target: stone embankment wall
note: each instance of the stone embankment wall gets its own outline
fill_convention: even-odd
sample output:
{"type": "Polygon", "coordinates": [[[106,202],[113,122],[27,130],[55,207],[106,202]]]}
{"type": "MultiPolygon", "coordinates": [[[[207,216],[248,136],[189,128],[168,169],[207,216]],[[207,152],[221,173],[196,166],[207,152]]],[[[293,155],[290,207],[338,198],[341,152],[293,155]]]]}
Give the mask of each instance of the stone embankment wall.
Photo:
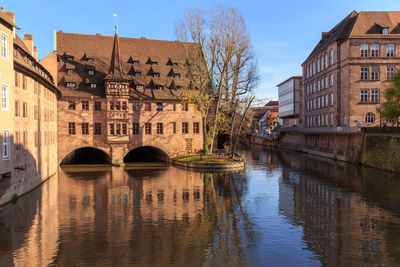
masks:
{"type": "Polygon", "coordinates": [[[364,165],[400,173],[400,130],[391,128],[385,128],[381,129],[370,129],[364,130],[363,139],[364,140],[362,152],[360,156],[359,162],[364,165]]]}

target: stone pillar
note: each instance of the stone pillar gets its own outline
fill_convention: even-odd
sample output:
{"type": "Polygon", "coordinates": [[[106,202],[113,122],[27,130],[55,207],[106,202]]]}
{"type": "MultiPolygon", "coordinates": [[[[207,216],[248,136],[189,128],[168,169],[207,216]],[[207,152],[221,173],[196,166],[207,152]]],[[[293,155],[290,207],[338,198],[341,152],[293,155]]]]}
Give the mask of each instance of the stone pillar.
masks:
{"type": "Polygon", "coordinates": [[[128,153],[128,149],[126,144],[115,144],[111,145],[111,156],[112,164],[116,166],[123,166],[125,165],[123,161],[124,156],[128,153]]]}

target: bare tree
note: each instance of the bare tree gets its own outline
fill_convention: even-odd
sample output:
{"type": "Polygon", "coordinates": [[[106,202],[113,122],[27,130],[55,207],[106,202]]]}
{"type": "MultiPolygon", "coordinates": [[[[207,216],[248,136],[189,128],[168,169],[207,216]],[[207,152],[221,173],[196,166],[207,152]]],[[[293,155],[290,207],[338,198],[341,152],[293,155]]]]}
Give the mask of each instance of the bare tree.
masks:
{"type": "MultiPolygon", "coordinates": [[[[258,79],[258,74],[257,63],[255,59],[245,23],[243,17],[237,9],[225,7],[220,5],[213,9],[207,13],[199,9],[189,10],[186,13],[184,19],[176,23],[175,31],[178,39],[185,42],[192,42],[198,45],[197,52],[194,53],[188,50],[188,78],[191,84],[199,91],[201,95],[207,95],[206,100],[212,100],[208,106],[207,116],[204,127],[208,130],[207,144],[210,144],[212,150],[214,140],[217,133],[224,130],[227,124],[232,125],[236,112],[238,98],[247,94],[256,86],[258,79]]],[[[234,133],[231,128],[231,135],[234,133]]]]}

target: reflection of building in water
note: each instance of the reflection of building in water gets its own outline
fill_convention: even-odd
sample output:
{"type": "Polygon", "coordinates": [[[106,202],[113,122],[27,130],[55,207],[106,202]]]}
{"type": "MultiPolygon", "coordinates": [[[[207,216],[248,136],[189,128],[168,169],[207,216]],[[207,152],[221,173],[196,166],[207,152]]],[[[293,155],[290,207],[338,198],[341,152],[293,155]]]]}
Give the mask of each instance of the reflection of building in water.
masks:
{"type": "Polygon", "coordinates": [[[58,203],[58,179],[49,179],[42,187],[35,190],[22,198],[20,198],[16,204],[9,204],[3,207],[0,219],[0,266],[47,266],[53,262],[53,258],[57,255],[59,238],[58,203]]]}
{"type": "Polygon", "coordinates": [[[323,264],[334,266],[354,266],[361,263],[371,266],[379,266],[390,264],[392,260],[389,255],[396,255],[392,253],[400,244],[397,242],[387,243],[386,222],[400,224],[399,220],[389,212],[379,208],[372,204],[366,202],[357,194],[344,193],[338,186],[355,191],[361,190],[363,186],[359,176],[355,175],[358,171],[354,167],[348,166],[339,167],[336,162],[315,160],[307,157],[296,158],[296,154],[289,154],[281,153],[280,158],[282,163],[300,171],[289,171],[289,168],[284,168],[282,173],[279,204],[281,213],[287,217],[291,223],[302,226],[304,235],[308,248],[319,255],[323,264]],[[297,163],[295,168],[293,162],[297,163]]]}

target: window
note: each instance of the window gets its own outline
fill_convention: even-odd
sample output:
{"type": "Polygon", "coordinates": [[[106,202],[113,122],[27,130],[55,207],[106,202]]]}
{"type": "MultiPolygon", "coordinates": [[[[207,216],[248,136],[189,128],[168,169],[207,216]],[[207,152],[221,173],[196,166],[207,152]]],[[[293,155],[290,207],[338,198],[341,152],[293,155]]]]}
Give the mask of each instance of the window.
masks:
{"type": "Polygon", "coordinates": [[[155,85],[154,88],[154,89],[158,90],[162,90],[163,88],[163,87],[159,85],[155,85]]]}
{"type": "Polygon", "coordinates": [[[329,79],[327,75],[325,78],[325,88],[328,88],[328,85],[329,79]]]}
{"type": "Polygon", "coordinates": [[[110,110],[114,110],[114,101],[110,101],[110,110]]]}
{"type": "Polygon", "coordinates": [[[23,83],[22,87],[25,91],[27,88],[27,78],[24,74],[23,76],[22,74],[23,80],[22,79],[23,83]]]}
{"type": "Polygon", "coordinates": [[[87,135],[89,134],[88,127],[88,123],[83,123],[81,124],[82,128],[82,134],[87,135]]]}
{"type": "Polygon", "coordinates": [[[121,102],[119,101],[115,101],[115,109],[117,110],[121,110],[121,102]]]}
{"type": "Polygon", "coordinates": [[[132,129],[132,134],[134,135],[138,135],[139,133],[139,124],[137,123],[133,123],[132,126],[133,126],[132,129]]]}
{"type": "Polygon", "coordinates": [[[115,131],[114,124],[109,124],[110,134],[110,135],[114,135],[115,133],[115,131]]]}
{"type": "Polygon", "coordinates": [[[144,103],[145,109],[145,111],[151,111],[151,103],[144,103]]]}
{"type": "Polygon", "coordinates": [[[331,98],[330,105],[333,105],[334,103],[334,93],[331,93],[331,98]]]}
{"type": "Polygon", "coordinates": [[[95,71],[93,70],[88,70],[88,75],[94,75],[95,73],[95,71]]]}
{"type": "Polygon", "coordinates": [[[127,103],[128,102],[124,101],[122,103],[122,110],[127,110],[127,103]]]}
{"type": "Polygon", "coordinates": [[[176,122],[172,122],[172,126],[173,134],[176,134],[176,122]]]}
{"type": "Polygon", "coordinates": [[[367,89],[362,89],[361,92],[361,101],[362,103],[366,103],[369,102],[369,90],[367,89]]]}
{"type": "Polygon", "coordinates": [[[317,86],[317,90],[320,91],[321,83],[320,79],[319,81],[318,79],[317,86]]]}
{"type": "Polygon", "coordinates": [[[325,53],[325,68],[328,68],[328,55],[329,54],[325,53]]]}
{"type": "Polygon", "coordinates": [[[67,61],[73,61],[73,57],[72,56],[68,56],[67,59],[67,61]]]}
{"type": "Polygon", "coordinates": [[[379,80],[379,67],[372,67],[371,75],[371,79],[374,80],[379,80]]]}
{"type": "Polygon", "coordinates": [[[156,103],[156,111],[163,111],[163,104],[161,103],[156,103]]]}
{"type": "Polygon", "coordinates": [[[188,122],[183,122],[182,125],[182,133],[184,134],[188,134],[188,122]]]}
{"type": "Polygon", "coordinates": [[[143,90],[144,88],[144,86],[142,85],[137,85],[134,87],[138,90],[143,90]]]}
{"type": "Polygon", "coordinates": [[[365,122],[368,123],[374,123],[375,121],[375,117],[374,113],[370,113],[372,112],[368,113],[367,113],[365,117],[365,122]]]}
{"type": "Polygon", "coordinates": [[[101,135],[101,123],[95,123],[94,134],[97,135],[101,135]]]}
{"type": "Polygon", "coordinates": [[[95,83],[90,83],[89,86],[91,88],[96,88],[97,86],[97,84],[95,83]]]}
{"type": "Polygon", "coordinates": [[[387,47],[387,57],[394,57],[394,45],[392,44],[388,44],[387,47]]]}
{"type": "Polygon", "coordinates": [[[371,102],[378,103],[379,101],[379,89],[372,89],[371,92],[371,102]]]}
{"type": "Polygon", "coordinates": [[[371,57],[379,57],[379,46],[378,44],[375,44],[371,45],[371,57]]]}
{"type": "Polygon", "coordinates": [[[324,64],[325,66],[324,61],[324,56],[322,56],[321,59],[321,72],[324,68],[324,64]]]}
{"type": "Polygon", "coordinates": [[[390,80],[394,75],[394,67],[387,67],[387,79],[390,80]]]}
{"type": "Polygon", "coordinates": [[[193,133],[195,134],[199,134],[199,122],[193,122],[193,133]]]}
{"type": "Polygon", "coordinates": [[[322,109],[325,105],[324,100],[325,99],[323,95],[321,98],[321,107],[322,109]]]}
{"type": "Polygon", "coordinates": [[[110,88],[115,88],[115,84],[110,84],[110,88]]]}
{"type": "Polygon", "coordinates": [[[334,52],[332,49],[330,52],[330,64],[333,65],[334,61],[334,52]]]}
{"type": "Polygon", "coordinates": [[[368,78],[369,75],[368,74],[368,67],[361,67],[361,80],[368,80],[369,76],[368,78]]]}
{"type": "Polygon", "coordinates": [[[360,45],[361,57],[368,57],[368,51],[369,47],[368,44],[362,44],[360,45]]]}
{"type": "Polygon", "coordinates": [[[9,158],[10,156],[10,149],[9,130],[3,130],[2,139],[2,158],[5,159],[9,158]]]}
{"type": "Polygon", "coordinates": [[[121,135],[121,124],[116,124],[116,135],[121,135]]]}
{"type": "Polygon", "coordinates": [[[1,106],[2,110],[7,110],[9,109],[8,98],[8,86],[6,84],[2,84],[1,101],[1,106]]]}
{"type": "Polygon", "coordinates": [[[76,134],[75,127],[75,123],[73,122],[69,122],[68,127],[69,131],[68,129],[68,133],[71,135],[75,135],[76,134]]]}
{"type": "Polygon", "coordinates": [[[151,62],[151,65],[158,65],[158,62],[151,62]]]}
{"type": "Polygon", "coordinates": [[[139,61],[133,61],[132,64],[135,65],[139,65],[139,61]]]}
{"type": "Polygon", "coordinates": [[[177,79],[181,78],[181,75],[179,73],[175,73],[177,74],[174,74],[174,78],[179,78],[177,79]]]}
{"type": "Polygon", "coordinates": [[[145,123],[145,134],[151,134],[151,123],[145,123]]]}
{"type": "Polygon", "coordinates": [[[318,59],[317,62],[317,72],[320,72],[320,59],[318,59]]]}
{"type": "Polygon", "coordinates": [[[68,109],[71,110],[75,110],[75,101],[73,100],[68,100],[68,109]]]}
{"type": "Polygon", "coordinates": [[[94,104],[94,108],[96,111],[100,111],[101,109],[101,102],[99,101],[95,101],[94,104]]]}
{"type": "Polygon", "coordinates": [[[125,123],[123,124],[122,125],[122,135],[127,135],[127,124],[125,123]]]}
{"type": "Polygon", "coordinates": [[[18,117],[20,116],[20,102],[19,101],[15,101],[15,116],[18,117]]]}
{"type": "Polygon", "coordinates": [[[383,28],[382,30],[382,34],[386,34],[384,35],[389,34],[389,28],[383,28]]]}
{"type": "Polygon", "coordinates": [[[88,101],[84,101],[80,102],[82,103],[82,110],[89,110],[89,105],[88,101]]]}
{"type": "Polygon", "coordinates": [[[4,33],[1,33],[1,57],[5,59],[9,58],[8,57],[8,35],[4,33]]]}
{"type": "Polygon", "coordinates": [[[92,58],[87,58],[87,62],[94,62],[94,59],[92,58]]]}
{"type": "Polygon", "coordinates": [[[157,134],[163,134],[163,123],[162,122],[158,122],[157,125],[157,134]]]}
{"type": "Polygon", "coordinates": [[[138,102],[134,102],[132,105],[132,110],[135,111],[139,111],[139,103],[138,102]]]}
{"type": "Polygon", "coordinates": [[[329,99],[328,95],[329,94],[325,95],[325,106],[326,108],[329,104],[329,99]]]}
{"type": "Polygon", "coordinates": [[[71,88],[75,88],[76,87],[76,83],[74,82],[67,82],[66,85],[66,87],[71,88]]]}
{"type": "Polygon", "coordinates": [[[182,103],[182,111],[188,111],[188,103],[184,103],[183,105],[182,103]]]}
{"type": "Polygon", "coordinates": [[[28,109],[27,111],[28,107],[26,102],[25,101],[22,105],[22,117],[26,118],[27,117],[28,109]]]}
{"type": "Polygon", "coordinates": [[[141,72],[135,72],[134,75],[136,77],[141,77],[141,72]]]}
{"type": "Polygon", "coordinates": [[[333,86],[334,84],[334,76],[332,73],[330,76],[330,86],[333,86]]]}
{"type": "Polygon", "coordinates": [[[18,87],[19,87],[19,73],[17,72],[15,72],[15,86],[18,87]]]}
{"type": "Polygon", "coordinates": [[[72,69],[67,69],[67,74],[70,75],[74,74],[74,70],[72,69]]]}

